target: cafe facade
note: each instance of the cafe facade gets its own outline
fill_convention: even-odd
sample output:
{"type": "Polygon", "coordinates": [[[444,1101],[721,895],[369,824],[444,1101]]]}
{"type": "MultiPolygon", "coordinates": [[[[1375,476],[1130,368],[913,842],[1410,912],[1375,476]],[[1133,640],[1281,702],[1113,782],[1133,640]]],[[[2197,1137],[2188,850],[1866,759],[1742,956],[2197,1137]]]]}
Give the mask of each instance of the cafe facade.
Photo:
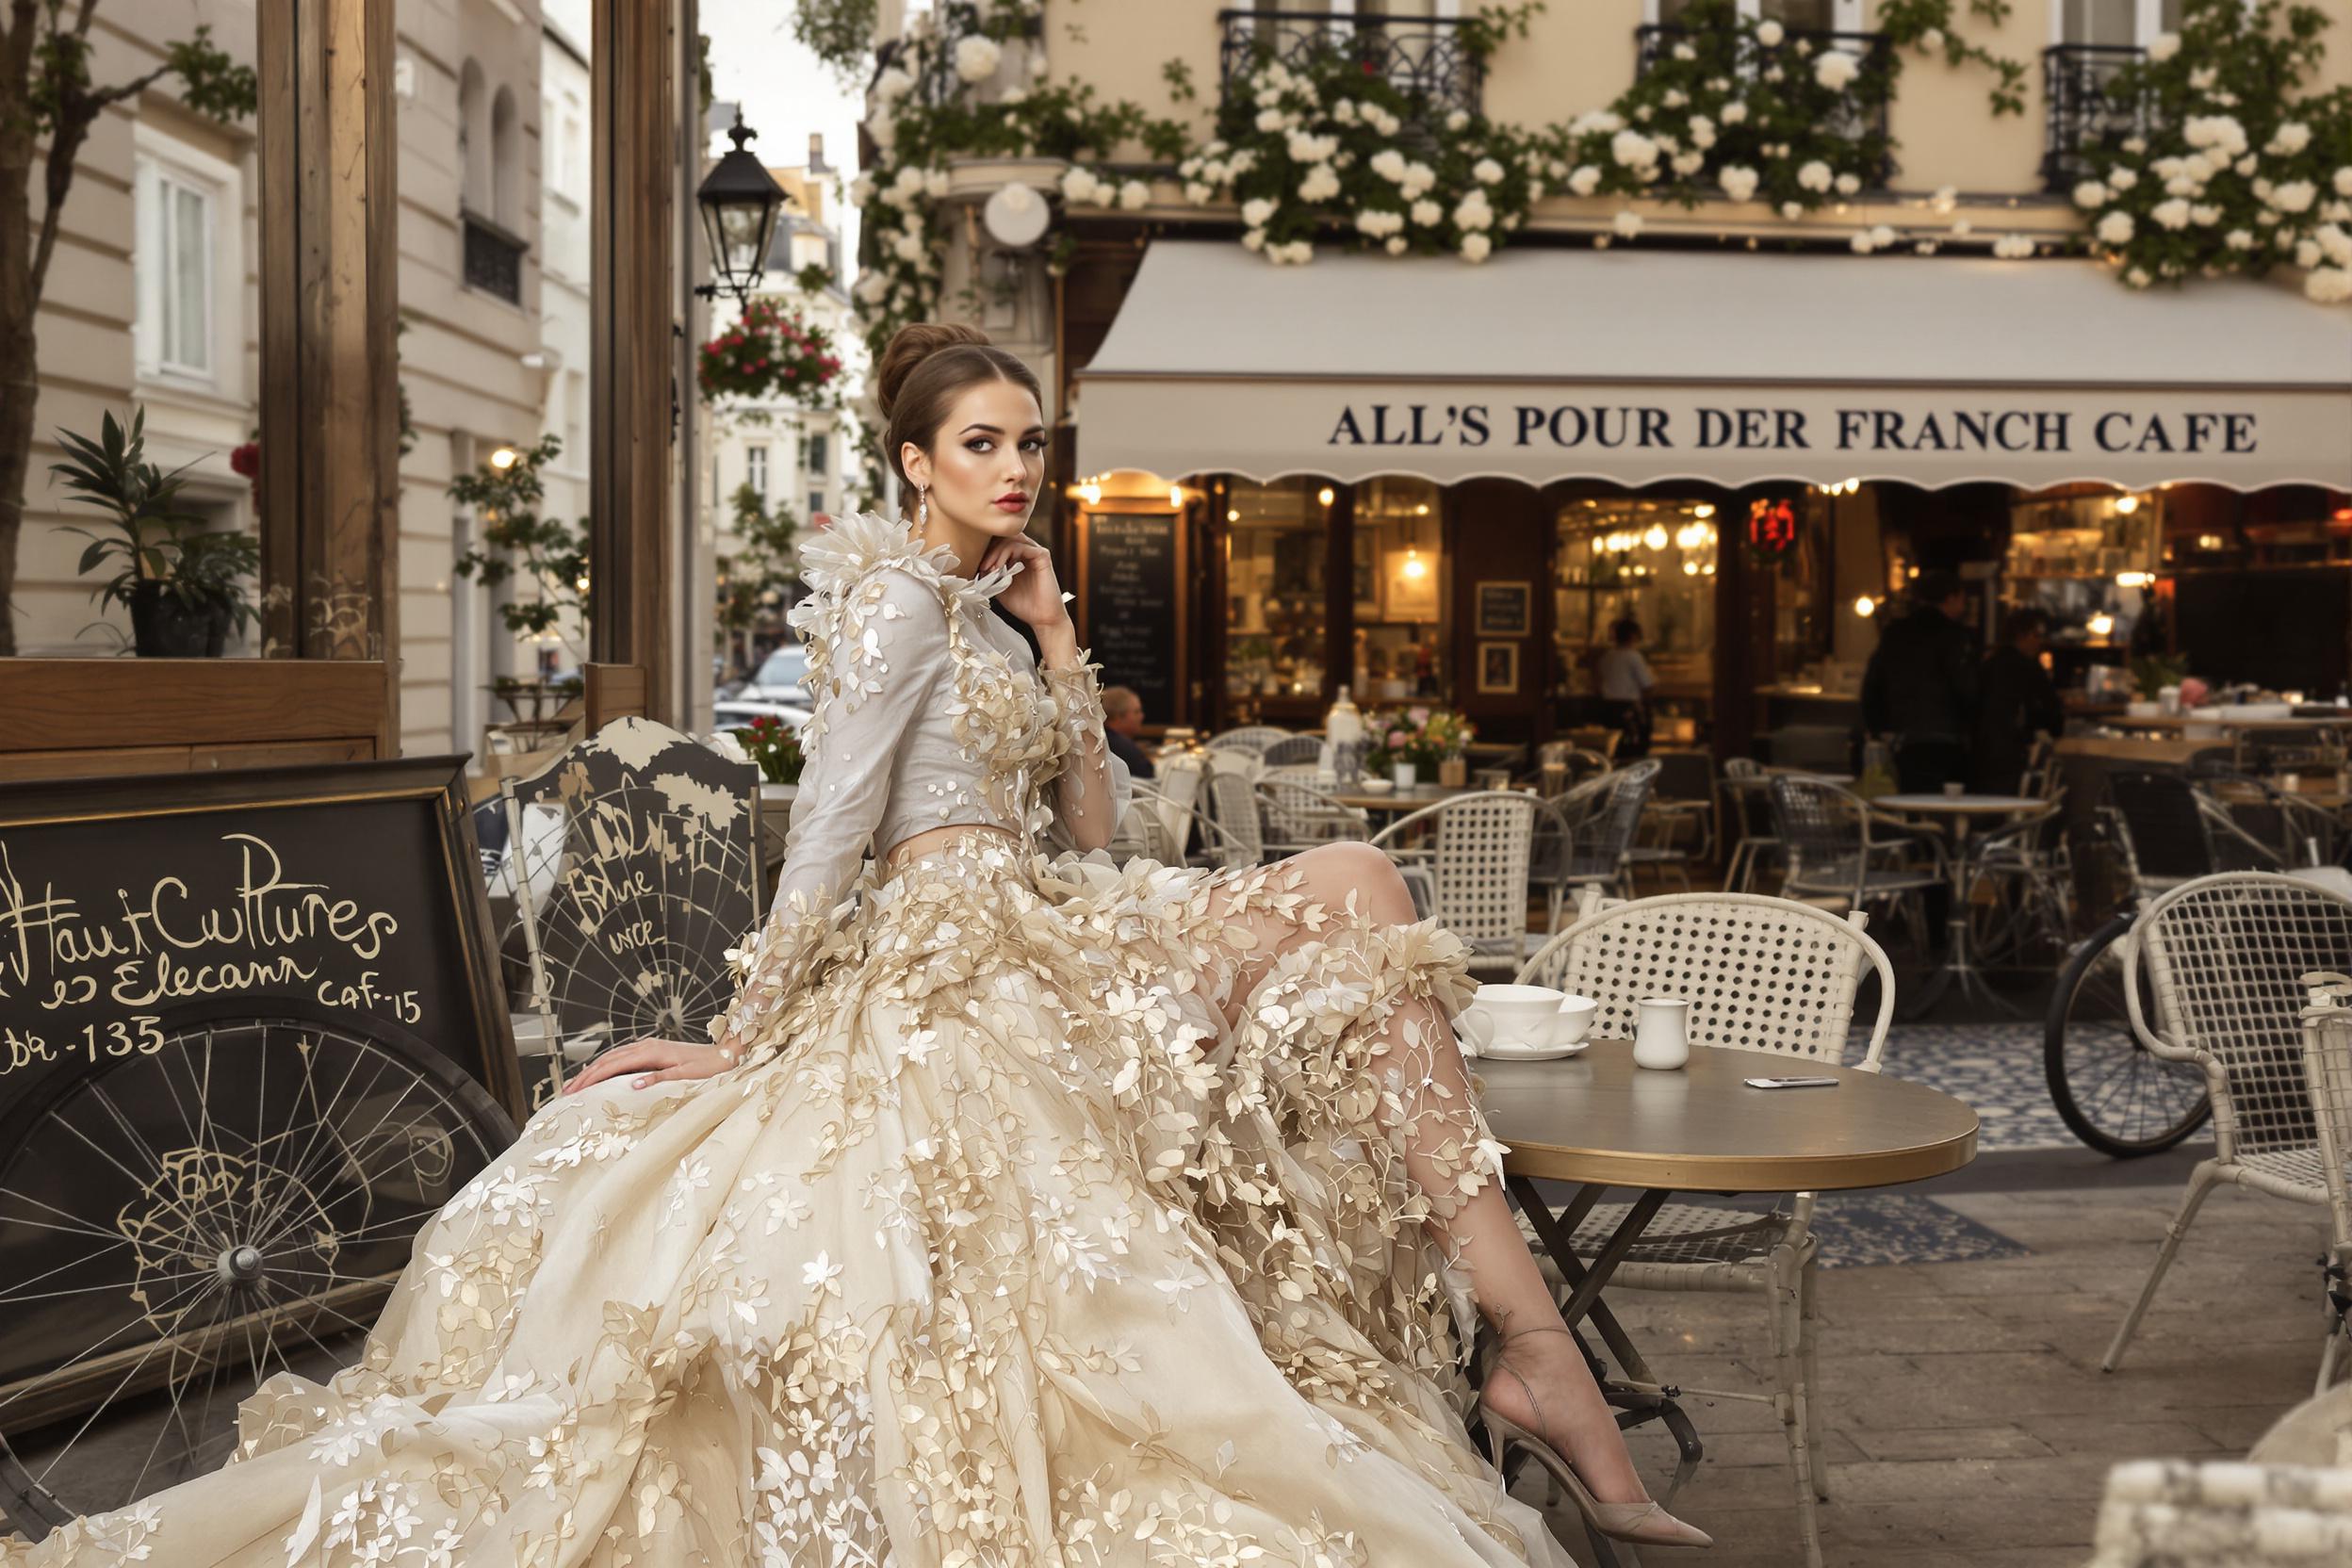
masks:
{"type": "Polygon", "coordinates": [[[1151,723],[1314,725],[1343,683],[1360,702],[1434,701],[1460,708],[1494,739],[1547,740],[1592,718],[1590,659],[1622,618],[1640,623],[1669,738],[1742,756],[1791,727],[1846,724],[1878,611],[1922,569],[1956,571],[1972,585],[1971,618],[1988,632],[2004,601],[2050,609],[2069,663],[2114,662],[2187,634],[2208,654],[2239,610],[2249,570],[2322,618],[2294,655],[2250,662],[2245,676],[2333,696],[2347,674],[2340,642],[2352,588],[2352,324],[2278,286],[2240,281],[2163,295],[2130,291],[2089,262],[1788,255],[1527,244],[1473,269],[1452,260],[1345,256],[1278,269],[1226,239],[1168,235],[1145,241],[1107,317],[1093,289],[1064,289],[1063,343],[1094,342],[1068,377],[1069,476],[1061,513],[1092,641],[1110,676],[1139,690],[1151,723]]]}

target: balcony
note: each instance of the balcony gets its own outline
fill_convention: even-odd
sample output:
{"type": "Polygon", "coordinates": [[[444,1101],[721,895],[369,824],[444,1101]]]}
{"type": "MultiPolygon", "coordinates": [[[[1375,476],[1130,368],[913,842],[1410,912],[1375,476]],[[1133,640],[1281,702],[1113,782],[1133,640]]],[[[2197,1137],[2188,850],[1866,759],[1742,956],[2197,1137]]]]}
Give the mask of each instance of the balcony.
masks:
{"type": "Polygon", "coordinates": [[[2044,52],[2044,84],[2048,121],[2041,171],[2045,191],[2066,193],[2087,172],[2083,153],[2092,147],[2114,149],[2142,129],[2136,103],[2114,95],[2109,90],[2116,75],[2145,58],[2145,51],[2135,46],[2072,43],[2052,46],[2044,52]]]}
{"type": "Polygon", "coordinates": [[[1481,113],[1484,64],[1464,43],[1459,18],[1408,17],[1228,9],[1218,13],[1222,36],[1219,57],[1220,92],[1230,107],[1242,81],[1272,60],[1302,72],[1337,61],[1386,82],[1428,114],[1444,115],[1458,109],[1475,115],[1481,113]]]}
{"type": "Polygon", "coordinates": [[[467,210],[461,215],[464,237],[463,280],[466,286],[518,306],[522,303],[522,259],[529,247],[525,241],[480,215],[467,210]]]}
{"type": "MultiPolygon", "coordinates": [[[[866,84],[869,94],[885,72],[896,68],[913,78],[912,99],[935,107],[956,100],[967,91],[967,85],[957,76],[954,62],[955,45],[964,38],[986,32],[980,7],[972,0],[946,0],[937,8],[932,24],[920,38],[904,36],[884,41],[877,48],[874,68],[866,84]]],[[[1026,18],[1020,36],[1033,42],[1043,38],[1044,21],[1041,14],[1026,18]]]]}
{"type": "MultiPolygon", "coordinates": [[[[1810,69],[1810,61],[1834,49],[1855,57],[1860,71],[1849,90],[1849,110],[1824,127],[1833,134],[1858,140],[1873,140],[1881,149],[1891,149],[1888,115],[1894,67],[1892,44],[1886,33],[1788,28],[1779,43],[1769,47],[1752,41],[1743,46],[1725,38],[1707,35],[1667,23],[1638,26],[1636,78],[1647,74],[1658,58],[1679,41],[1690,41],[1703,52],[1738,50],[1738,73],[1747,76],[1778,63],[1792,76],[1810,69]]],[[[1884,188],[1892,179],[1897,169],[1889,150],[1884,152],[1867,178],[1871,188],[1884,188]]]]}

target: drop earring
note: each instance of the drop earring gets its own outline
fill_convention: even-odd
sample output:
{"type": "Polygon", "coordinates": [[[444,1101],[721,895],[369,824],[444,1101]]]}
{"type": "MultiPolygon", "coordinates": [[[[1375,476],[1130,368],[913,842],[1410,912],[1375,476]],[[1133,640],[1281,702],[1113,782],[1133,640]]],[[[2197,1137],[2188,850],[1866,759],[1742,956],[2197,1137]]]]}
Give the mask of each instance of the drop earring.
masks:
{"type": "Polygon", "coordinates": [[[919,503],[917,523],[919,531],[927,530],[927,488],[919,488],[918,495],[919,503]]]}

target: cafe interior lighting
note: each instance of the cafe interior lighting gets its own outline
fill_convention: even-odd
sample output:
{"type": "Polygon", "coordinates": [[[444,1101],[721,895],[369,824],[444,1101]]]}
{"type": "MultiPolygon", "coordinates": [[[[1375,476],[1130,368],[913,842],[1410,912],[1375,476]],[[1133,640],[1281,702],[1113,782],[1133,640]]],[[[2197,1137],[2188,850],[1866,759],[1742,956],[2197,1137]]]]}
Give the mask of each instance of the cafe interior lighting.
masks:
{"type": "Polygon", "coordinates": [[[519,459],[519,452],[511,446],[501,446],[491,453],[489,460],[491,466],[498,470],[503,471],[512,467],[519,459]]]}
{"type": "Polygon", "coordinates": [[[2102,638],[2110,636],[2115,629],[2114,616],[2101,612],[2090,617],[2087,623],[2087,629],[2092,635],[2102,638]]]}
{"type": "Polygon", "coordinates": [[[1102,488],[1101,483],[1089,481],[1074,486],[1077,497],[1089,506],[1099,504],[1102,498],[1102,488]]]}
{"type": "Polygon", "coordinates": [[[1318,490],[1316,499],[1321,506],[1328,508],[1333,504],[1335,498],[1335,491],[1331,486],[1324,486],[1318,490]]]}
{"type": "Polygon", "coordinates": [[[1711,503],[1701,503],[1692,508],[1692,516],[1701,519],[1710,518],[1715,514],[1716,509],[1711,503]]]}
{"type": "Polygon", "coordinates": [[[2117,497],[2114,502],[2114,509],[2116,514],[2126,515],[2133,514],[2138,509],[2141,501],[2135,494],[2126,493],[2117,497]]]}
{"type": "Polygon", "coordinates": [[[1417,547],[1408,546],[1400,568],[1401,575],[1409,579],[1419,579],[1427,576],[1428,564],[1418,555],[1417,547]]]}
{"type": "Polygon", "coordinates": [[[1854,604],[1854,614],[1867,619],[1873,615],[1877,607],[1876,601],[1870,596],[1865,595],[1857,597],[1854,604]]]}
{"type": "Polygon", "coordinates": [[[2145,588],[2152,585],[2155,580],[2154,574],[2147,571],[2124,571],[2116,574],[2115,580],[2118,587],[2134,588],[2145,588]]]}
{"type": "Polygon", "coordinates": [[[1170,507],[1180,510],[1185,505],[1185,494],[1181,484],[1170,486],[1168,493],[1170,507]]]}
{"type": "Polygon", "coordinates": [[[1669,535],[1662,524],[1653,524],[1643,535],[1643,542],[1651,551],[1662,550],[1669,544],[1669,535]]]}
{"type": "Polygon", "coordinates": [[[1238,523],[1241,519],[1241,514],[1238,509],[1229,508],[1227,517],[1228,523],[1238,523]]]}
{"type": "Polygon", "coordinates": [[[1699,575],[1699,564],[1694,561],[1685,561],[1682,568],[1685,575],[1691,576],[1699,575]]]}

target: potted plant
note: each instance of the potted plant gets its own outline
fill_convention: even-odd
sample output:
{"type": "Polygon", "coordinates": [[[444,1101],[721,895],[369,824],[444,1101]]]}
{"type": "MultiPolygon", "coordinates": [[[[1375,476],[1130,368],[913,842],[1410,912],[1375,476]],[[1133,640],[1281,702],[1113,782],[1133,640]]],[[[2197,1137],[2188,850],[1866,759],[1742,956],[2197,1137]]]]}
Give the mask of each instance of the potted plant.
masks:
{"type": "Polygon", "coordinates": [[[749,725],[731,731],[748,758],[760,768],[762,779],[760,795],[763,806],[790,807],[796,795],[806,759],[796,730],[769,714],[754,718],[749,725]]]}
{"type": "Polygon", "coordinates": [[[1376,715],[1366,723],[1373,745],[1364,761],[1369,769],[1390,771],[1398,789],[1412,788],[1424,775],[1457,785],[1467,776],[1463,752],[1476,727],[1461,714],[1447,709],[1417,706],[1394,712],[1376,715]]]}
{"type": "Polygon", "coordinates": [[[69,432],[57,432],[70,458],[50,467],[76,499],[106,514],[105,531],[71,530],[90,540],[76,570],[85,576],[112,563],[114,572],[91,591],[93,600],[122,605],[132,621],[134,651],[142,657],[220,657],[231,631],[243,629],[258,619],[245,582],[259,569],[259,542],[243,532],[205,531],[199,516],[180,507],[186,467],[167,475],[143,458],[143,408],[135,408],[127,430],[107,411],[98,442],[69,432]]]}
{"type": "Polygon", "coordinates": [[[2184,656],[2173,655],[2150,655],[2133,659],[2129,669],[2141,700],[2126,705],[2129,717],[2153,717],[2162,712],[2162,694],[2167,687],[2178,691],[2186,677],[2188,662],[2184,656]]]}

